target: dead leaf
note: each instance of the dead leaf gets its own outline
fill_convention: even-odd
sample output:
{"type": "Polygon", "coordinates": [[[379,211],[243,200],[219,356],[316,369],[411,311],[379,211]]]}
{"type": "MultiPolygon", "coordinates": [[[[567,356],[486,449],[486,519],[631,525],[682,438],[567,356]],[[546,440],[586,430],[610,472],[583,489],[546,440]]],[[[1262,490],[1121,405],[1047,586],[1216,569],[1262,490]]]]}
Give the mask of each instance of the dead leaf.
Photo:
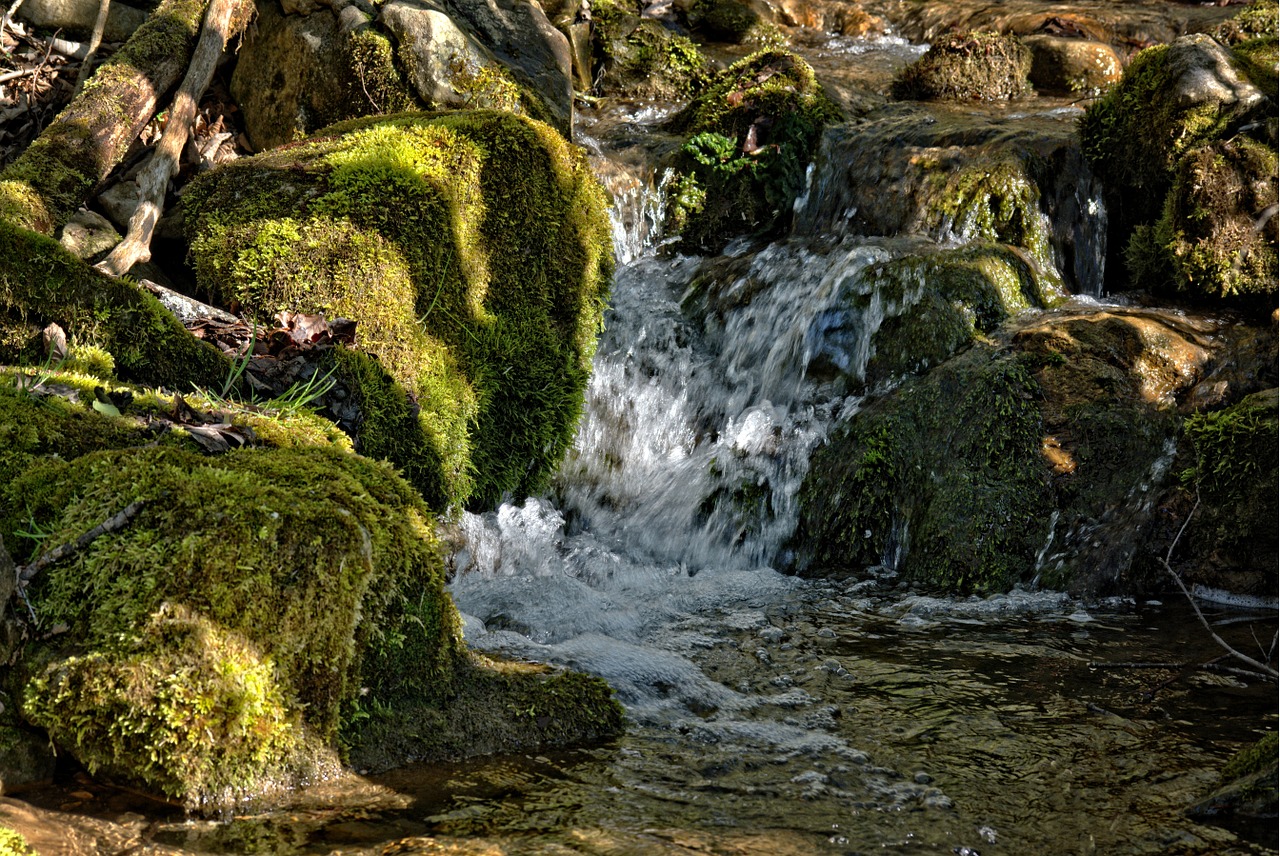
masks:
{"type": "Polygon", "coordinates": [[[66,334],[56,322],[51,322],[42,330],[42,335],[45,352],[50,361],[55,364],[63,362],[67,358],[68,350],[66,334]]]}

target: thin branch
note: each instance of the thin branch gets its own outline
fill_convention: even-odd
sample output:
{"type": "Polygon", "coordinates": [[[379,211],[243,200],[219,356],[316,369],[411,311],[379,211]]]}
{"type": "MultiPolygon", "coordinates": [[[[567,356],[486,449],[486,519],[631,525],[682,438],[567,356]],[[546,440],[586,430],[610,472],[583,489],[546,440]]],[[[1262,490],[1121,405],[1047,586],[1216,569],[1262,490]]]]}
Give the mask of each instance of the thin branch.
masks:
{"type": "MultiPolygon", "coordinates": [[[[10,28],[14,16],[23,3],[23,0],[16,0],[6,11],[0,24],[0,42],[2,42],[3,31],[10,28]]],[[[7,55],[9,51],[5,50],[4,53],[7,55]]]]}
{"type": "Polygon", "coordinates": [[[62,544],[28,564],[17,569],[18,588],[20,592],[43,569],[83,551],[100,536],[122,529],[141,510],[145,503],[140,500],[130,504],[117,514],[86,532],[73,542],[62,544]]]}
{"type": "Polygon", "coordinates": [[[82,62],[73,89],[72,99],[79,94],[92,69],[94,59],[102,39],[109,14],[111,0],[100,0],[99,12],[88,45],[87,53],[82,62]]]}
{"type": "Polygon", "coordinates": [[[1200,505],[1201,500],[1197,489],[1196,502],[1170,545],[1166,555],[1159,561],[1190,603],[1197,617],[1210,636],[1227,652],[1232,656],[1257,670],[1265,673],[1273,679],[1280,679],[1280,672],[1238,651],[1217,634],[1203,614],[1197,602],[1180,577],[1173,569],[1170,562],[1175,549],[1200,505]]]}

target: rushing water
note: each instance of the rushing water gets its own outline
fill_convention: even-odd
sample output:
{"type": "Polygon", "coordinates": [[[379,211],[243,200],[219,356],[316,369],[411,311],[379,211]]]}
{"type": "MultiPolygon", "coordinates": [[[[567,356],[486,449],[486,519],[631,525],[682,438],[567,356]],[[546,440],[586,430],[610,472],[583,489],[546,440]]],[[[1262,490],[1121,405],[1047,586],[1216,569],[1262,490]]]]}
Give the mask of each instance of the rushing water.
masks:
{"type": "MultiPolygon", "coordinates": [[[[1058,593],[1020,591],[987,599],[937,600],[913,592],[889,570],[856,586],[801,580],[777,573],[811,453],[840,418],[855,411],[874,332],[913,297],[868,295],[853,318],[843,298],[867,266],[911,248],[899,238],[846,234],[855,165],[835,133],[798,209],[799,232],[767,247],[740,243],[712,261],[662,255],[651,246],[662,215],[652,176],[614,162],[606,179],[614,192],[620,269],[577,440],[550,495],[458,521],[467,545],[455,555],[453,591],[472,646],[590,671],[609,680],[626,706],[631,726],[617,744],[566,754],[493,759],[401,771],[371,780],[345,781],[303,794],[291,810],[217,823],[176,818],[85,780],[0,805],[0,821],[27,818],[22,828],[49,831],[46,852],[367,853],[795,853],[1222,854],[1275,852],[1275,829],[1205,827],[1182,814],[1187,804],[1213,786],[1221,761],[1276,721],[1274,689],[1194,667],[1219,655],[1184,604],[1078,603],[1058,593]],[[1189,664],[1187,669],[1116,667],[1120,664],[1189,664]]],[[[1099,279],[1098,249],[1082,250],[1106,230],[1088,183],[1063,190],[1069,228],[1055,238],[1056,262],[1099,279]]],[[[1272,638],[1275,610],[1256,613],[1212,613],[1220,632],[1241,647],[1272,638]]],[[[953,243],[963,237],[946,230],[925,238],[953,243]]],[[[889,40],[884,50],[902,62],[903,44],[889,40]]],[[[1051,533],[1039,562],[1053,559],[1051,533]]]]}

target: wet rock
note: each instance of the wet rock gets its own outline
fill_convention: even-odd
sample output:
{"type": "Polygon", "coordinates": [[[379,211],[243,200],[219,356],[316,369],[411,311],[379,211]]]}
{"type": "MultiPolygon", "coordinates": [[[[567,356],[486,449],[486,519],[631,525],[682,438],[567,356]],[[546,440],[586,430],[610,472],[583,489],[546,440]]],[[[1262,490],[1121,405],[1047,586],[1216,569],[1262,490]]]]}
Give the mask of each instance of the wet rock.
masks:
{"type": "Polygon", "coordinates": [[[1199,801],[1187,811],[1190,816],[1202,821],[1213,822],[1230,818],[1275,820],[1278,808],[1277,794],[1278,772],[1276,732],[1271,732],[1252,746],[1242,751],[1231,759],[1223,770],[1220,785],[1215,791],[1199,801]]]}
{"type": "Polygon", "coordinates": [[[862,4],[845,0],[828,0],[824,2],[812,2],[808,0],[781,0],[777,5],[779,23],[792,27],[803,27],[825,31],[847,36],[862,36],[884,32],[886,27],[884,19],[865,10],[862,4]]]}
{"type": "Polygon", "coordinates": [[[1108,45],[1090,40],[1040,35],[1031,35],[1022,37],[1023,44],[1031,51],[1032,62],[1028,77],[1031,83],[1037,90],[1047,93],[1097,94],[1121,79],[1122,63],[1114,49],[1108,45]]]}
{"type": "Polygon", "coordinates": [[[924,56],[904,69],[894,81],[892,95],[901,100],[995,100],[1022,97],[1030,92],[1027,76],[1031,68],[1031,54],[1017,38],[990,32],[972,32],[944,37],[933,43],[924,56]]]}
{"type": "Polygon", "coordinates": [[[737,44],[747,41],[762,28],[776,23],[776,14],[773,7],[762,0],[679,0],[678,4],[683,11],[688,24],[694,31],[711,40],[737,44]]]}
{"type": "Polygon", "coordinates": [[[6,725],[0,727],[0,794],[9,795],[52,780],[56,760],[54,750],[48,738],[26,729],[6,725]]]}
{"type": "MultiPolygon", "coordinates": [[[[71,35],[87,35],[94,29],[100,6],[99,0],[27,0],[18,8],[18,16],[36,26],[50,30],[65,30],[64,37],[71,35]]],[[[148,18],[148,11],[120,2],[112,2],[102,40],[109,42],[123,42],[148,18]]]]}
{"type": "Polygon", "coordinates": [[[1155,526],[1159,496],[1171,478],[1174,441],[1181,423],[1171,409],[1196,384],[1218,346],[1220,323],[1149,311],[1064,311],[1027,323],[1001,347],[980,344],[874,403],[851,418],[816,455],[801,495],[802,511],[794,542],[798,571],[806,575],[866,576],[868,567],[889,564],[911,581],[953,591],[994,591],[1034,579],[1048,587],[1094,593],[1135,590],[1151,583],[1152,569],[1134,559],[1155,526]]]}

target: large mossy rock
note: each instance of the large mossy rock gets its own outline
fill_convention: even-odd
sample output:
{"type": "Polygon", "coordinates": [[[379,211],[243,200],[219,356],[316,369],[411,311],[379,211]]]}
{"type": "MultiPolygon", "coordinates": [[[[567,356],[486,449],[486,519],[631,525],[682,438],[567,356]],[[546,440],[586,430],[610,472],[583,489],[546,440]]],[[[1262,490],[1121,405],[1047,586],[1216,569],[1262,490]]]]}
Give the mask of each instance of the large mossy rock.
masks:
{"type": "MultiPolygon", "coordinates": [[[[227,417],[275,445],[206,456],[180,427],[155,436],[163,397],[140,389],[120,415],[91,404],[93,378],[64,372],[7,368],[0,378],[0,559],[31,563],[114,519],[92,542],[41,568],[26,591],[31,611],[50,632],[23,644],[27,610],[9,613],[3,623],[4,690],[17,702],[5,723],[43,729],[55,745],[91,770],[207,813],[225,811],[248,799],[269,801],[291,788],[335,772],[341,757],[381,769],[417,760],[453,759],[493,751],[558,746],[615,736],[622,727],[621,711],[603,680],[469,657],[461,642],[458,616],[444,586],[446,565],[434,533],[435,517],[412,487],[388,465],[353,454],[319,416],[248,408],[227,417]]],[[[0,781],[31,772],[5,755],[0,781]]]]}
{"type": "Polygon", "coordinates": [[[1200,298],[1272,296],[1276,290],[1276,184],[1275,101],[1249,79],[1248,65],[1212,37],[1200,33],[1144,50],[1130,64],[1121,83],[1087,110],[1079,126],[1085,154],[1106,184],[1113,256],[1124,250],[1132,286],[1158,291],[1179,292],[1200,298]]]}
{"type": "Polygon", "coordinates": [[[809,576],[859,576],[884,566],[923,586],[944,591],[996,591],[1031,582],[1092,594],[1139,590],[1150,583],[1148,566],[1135,560],[1154,524],[1155,500],[1172,477],[1173,449],[1181,421],[1173,407],[1190,389],[1212,356],[1214,325],[1136,311],[1055,314],[1028,324],[1001,344],[979,344],[855,414],[816,455],[800,495],[802,512],[793,544],[796,571],[809,576]]]}
{"type": "Polygon", "coordinates": [[[199,282],[217,299],[265,318],[282,309],[346,316],[359,322],[357,350],[338,352],[339,375],[359,397],[363,421],[356,438],[359,452],[396,463],[434,509],[493,506],[505,496],[533,493],[546,482],[573,436],[611,278],[612,246],[602,191],[579,153],[549,126],[503,112],[479,112],[360,121],[330,130],[329,134],[215,170],[193,183],[186,195],[186,220],[199,282]]]}
{"type": "Polygon", "coordinates": [[[721,73],[673,120],[673,127],[689,135],[675,164],[678,173],[668,188],[668,230],[680,235],[680,247],[688,251],[714,254],[739,235],[772,235],[789,222],[794,200],[804,188],[806,169],[814,154],[824,127],[840,118],[839,108],[827,97],[809,65],[797,55],[781,50],[763,50],[737,62],[721,73]]]}

